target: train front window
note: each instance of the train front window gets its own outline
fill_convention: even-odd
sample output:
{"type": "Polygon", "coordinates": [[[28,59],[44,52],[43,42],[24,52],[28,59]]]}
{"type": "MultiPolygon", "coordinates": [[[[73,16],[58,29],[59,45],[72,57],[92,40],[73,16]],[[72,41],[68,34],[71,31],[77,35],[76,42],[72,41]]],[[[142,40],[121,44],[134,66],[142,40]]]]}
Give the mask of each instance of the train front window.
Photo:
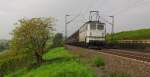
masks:
{"type": "Polygon", "coordinates": [[[102,25],[98,25],[97,28],[99,30],[104,30],[104,26],[102,25]]]}
{"type": "Polygon", "coordinates": [[[91,31],[92,30],[96,30],[96,23],[91,23],[90,26],[91,31]]]}

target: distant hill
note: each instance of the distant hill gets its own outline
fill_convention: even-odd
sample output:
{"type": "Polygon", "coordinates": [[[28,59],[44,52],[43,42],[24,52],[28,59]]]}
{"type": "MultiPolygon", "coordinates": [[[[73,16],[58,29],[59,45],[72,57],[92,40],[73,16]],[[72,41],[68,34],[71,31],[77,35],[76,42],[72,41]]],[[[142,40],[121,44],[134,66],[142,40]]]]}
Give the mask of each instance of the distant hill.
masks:
{"type": "MultiPolygon", "coordinates": [[[[150,40],[150,29],[138,29],[140,30],[126,31],[125,31],[117,33],[114,34],[114,39],[119,40],[150,40]]],[[[110,39],[110,35],[109,34],[107,39],[110,39]]]]}

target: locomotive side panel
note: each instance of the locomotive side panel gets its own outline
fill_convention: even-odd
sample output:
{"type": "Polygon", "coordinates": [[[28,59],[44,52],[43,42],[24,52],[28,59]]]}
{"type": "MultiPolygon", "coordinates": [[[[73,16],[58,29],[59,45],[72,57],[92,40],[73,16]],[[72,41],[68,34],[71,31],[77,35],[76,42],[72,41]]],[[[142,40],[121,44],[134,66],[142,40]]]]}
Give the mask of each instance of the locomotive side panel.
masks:
{"type": "Polygon", "coordinates": [[[82,26],[79,30],[79,42],[85,42],[86,40],[88,29],[88,24],[86,24],[82,26]]]}

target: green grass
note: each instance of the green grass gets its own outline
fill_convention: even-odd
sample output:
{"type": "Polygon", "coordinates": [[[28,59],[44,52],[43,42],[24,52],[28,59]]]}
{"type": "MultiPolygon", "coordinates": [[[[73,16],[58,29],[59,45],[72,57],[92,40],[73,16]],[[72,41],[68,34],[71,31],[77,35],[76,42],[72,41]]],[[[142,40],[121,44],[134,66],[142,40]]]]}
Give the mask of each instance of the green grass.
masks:
{"type": "Polygon", "coordinates": [[[47,64],[42,66],[37,69],[35,69],[31,71],[27,74],[22,77],[93,77],[93,75],[85,66],[74,61],[69,61],[67,62],[52,64],[47,64]]]}
{"type": "Polygon", "coordinates": [[[70,54],[69,54],[67,50],[62,47],[58,47],[60,48],[55,48],[51,50],[48,51],[48,53],[44,54],[43,57],[44,60],[51,60],[57,58],[65,58],[63,57],[68,58],[74,57],[70,54]]]}
{"type": "MultiPolygon", "coordinates": [[[[150,39],[150,29],[141,29],[139,30],[127,31],[116,33],[114,35],[114,39],[119,40],[143,40],[150,39]]],[[[111,38],[111,37],[109,34],[107,37],[107,40],[110,40],[111,38]]]]}
{"type": "Polygon", "coordinates": [[[3,77],[19,77],[25,75],[27,72],[27,68],[23,68],[23,69],[17,71],[9,74],[3,77]]]}
{"type": "Polygon", "coordinates": [[[9,74],[10,75],[4,76],[7,77],[95,77],[95,74],[85,65],[76,60],[73,56],[74,55],[72,55],[67,52],[70,52],[66,50],[62,47],[58,48],[57,48],[50,50],[49,51],[49,52],[43,55],[43,59],[47,60],[48,62],[40,66],[41,67],[34,68],[30,70],[26,69],[18,70],[17,72],[9,74]]]}

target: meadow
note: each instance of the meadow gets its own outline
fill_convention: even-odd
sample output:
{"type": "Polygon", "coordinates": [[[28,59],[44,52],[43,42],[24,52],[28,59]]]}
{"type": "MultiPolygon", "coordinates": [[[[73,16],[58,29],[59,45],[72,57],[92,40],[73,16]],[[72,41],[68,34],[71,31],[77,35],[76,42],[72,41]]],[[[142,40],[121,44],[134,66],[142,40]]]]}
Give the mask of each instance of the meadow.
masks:
{"type": "MultiPolygon", "coordinates": [[[[127,31],[119,32],[114,34],[114,39],[117,40],[146,40],[150,39],[150,29],[138,29],[140,30],[127,31]]],[[[111,39],[111,35],[108,35],[107,38],[107,40],[110,40],[111,39]]]]}

